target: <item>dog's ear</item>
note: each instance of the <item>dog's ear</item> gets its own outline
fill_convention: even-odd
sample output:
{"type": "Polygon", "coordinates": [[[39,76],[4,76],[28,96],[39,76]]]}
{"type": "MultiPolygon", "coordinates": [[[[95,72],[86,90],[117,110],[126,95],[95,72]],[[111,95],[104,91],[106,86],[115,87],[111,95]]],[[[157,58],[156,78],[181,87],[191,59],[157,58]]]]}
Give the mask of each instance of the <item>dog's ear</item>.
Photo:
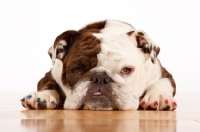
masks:
{"type": "Polygon", "coordinates": [[[152,63],[156,64],[154,63],[156,63],[156,59],[160,51],[160,49],[150,38],[144,31],[138,30],[134,30],[136,31],[131,31],[127,33],[131,38],[132,39],[136,40],[137,44],[136,45],[137,47],[143,49],[141,50],[145,53],[145,57],[147,60],[150,56],[152,63]]]}
{"type": "Polygon", "coordinates": [[[52,61],[52,65],[54,65],[56,59],[62,60],[65,54],[67,54],[70,48],[73,44],[76,38],[79,34],[79,32],[77,31],[71,30],[67,30],[69,31],[64,32],[58,36],[57,37],[54,42],[54,45],[49,48],[48,53],[52,61]]]}

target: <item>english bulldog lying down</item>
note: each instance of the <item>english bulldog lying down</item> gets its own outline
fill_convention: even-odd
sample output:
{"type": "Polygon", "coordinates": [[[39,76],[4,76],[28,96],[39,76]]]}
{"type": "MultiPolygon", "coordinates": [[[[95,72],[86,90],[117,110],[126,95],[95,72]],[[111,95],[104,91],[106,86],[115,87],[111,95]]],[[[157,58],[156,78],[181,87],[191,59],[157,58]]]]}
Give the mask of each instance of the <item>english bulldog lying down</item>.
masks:
{"type": "Polygon", "coordinates": [[[161,64],[157,57],[159,53],[160,49],[150,38],[145,32],[136,29],[129,24],[120,21],[112,20],[103,21],[92,23],[77,31],[73,30],[69,30],[64,32],[57,37],[53,45],[48,52],[51,58],[53,66],[38,83],[37,92],[33,92],[28,94],[20,101],[25,108],[36,109],[55,109],[61,106],[65,109],[83,110],[135,110],[139,109],[148,110],[175,110],[177,106],[173,97],[176,92],[176,86],[172,76],[161,64]]]}

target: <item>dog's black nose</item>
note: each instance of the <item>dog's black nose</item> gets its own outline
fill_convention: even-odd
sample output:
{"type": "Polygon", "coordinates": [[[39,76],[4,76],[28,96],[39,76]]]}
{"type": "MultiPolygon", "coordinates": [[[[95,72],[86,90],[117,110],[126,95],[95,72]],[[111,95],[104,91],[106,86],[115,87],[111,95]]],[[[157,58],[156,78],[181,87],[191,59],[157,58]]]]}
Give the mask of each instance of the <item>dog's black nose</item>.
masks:
{"type": "Polygon", "coordinates": [[[105,74],[99,73],[95,73],[97,74],[93,74],[91,80],[92,82],[98,85],[103,85],[109,83],[111,80],[112,79],[105,74]]]}

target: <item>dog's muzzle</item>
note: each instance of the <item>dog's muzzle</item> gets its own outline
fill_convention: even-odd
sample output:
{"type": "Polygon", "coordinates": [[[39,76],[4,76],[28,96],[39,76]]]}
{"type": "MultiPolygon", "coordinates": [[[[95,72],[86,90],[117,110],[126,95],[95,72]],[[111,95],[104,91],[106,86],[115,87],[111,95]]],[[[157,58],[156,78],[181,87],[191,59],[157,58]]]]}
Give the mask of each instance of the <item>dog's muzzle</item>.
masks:
{"type": "Polygon", "coordinates": [[[85,97],[84,97],[82,101],[83,105],[82,106],[80,109],[84,109],[99,110],[108,110],[117,109],[117,107],[115,105],[114,96],[113,98],[112,91],[112,79],[105,73],[93,73],[93,74],[90,80],[91,82],[85,97]]]}

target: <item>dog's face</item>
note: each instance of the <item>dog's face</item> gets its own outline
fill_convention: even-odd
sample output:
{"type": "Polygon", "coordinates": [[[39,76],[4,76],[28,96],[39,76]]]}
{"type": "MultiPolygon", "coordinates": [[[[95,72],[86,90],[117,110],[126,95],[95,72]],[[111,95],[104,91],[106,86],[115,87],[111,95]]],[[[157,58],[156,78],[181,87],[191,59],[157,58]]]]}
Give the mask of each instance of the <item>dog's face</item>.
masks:
{"type": "Polygon", "coordinates": [[[139,102],[139,96],[144,92],[145,84],[145,75],[144,62],[150,57],[153,63],[155,63],[155,59],[160,49],[152,42],[144,32],[137,31],[131,26],[122,22],[114,21],[105,21],[103,22],[95,23],[87,26],[79,31],[67,31],[57,37],[53,46],[49,49],[49,53],[52,59],[54,66],[52,69],[52,74],[54,78],[60,86],[66,95],[66,98],[64,106],[65,109],[79,109],[102,110],[122,110],[137,109],[139,102]],[[113,31],[113,27],[117,24],[120,28],[113,31]]]}

